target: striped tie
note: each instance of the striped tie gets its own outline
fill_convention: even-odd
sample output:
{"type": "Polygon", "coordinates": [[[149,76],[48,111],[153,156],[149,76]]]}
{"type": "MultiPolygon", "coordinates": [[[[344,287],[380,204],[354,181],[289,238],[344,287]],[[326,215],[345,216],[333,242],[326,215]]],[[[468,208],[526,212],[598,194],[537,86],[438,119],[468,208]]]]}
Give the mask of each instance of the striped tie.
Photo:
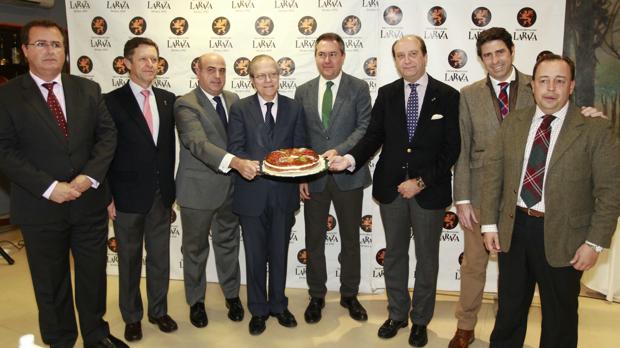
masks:
{"type": "Polygon", "coordinates": [[[530,208],[540,201],[542,197],[543,183],[550,139],[551,129],[550,123],[556,118],[552,115],[545,115],[541,124],[537,130],[535,136],[528,161],[520,195],[527,207],[530,208]]]}
{"type": "Polygon", "coordinates": [[[500,92],[498,96],[500,111],[502,118],[502,119],[506,117],[509,111],[509,104],[507,90],[509,86],[510,85],[506,82],[502,82],[498,84],[500,87],[500,92]]]}

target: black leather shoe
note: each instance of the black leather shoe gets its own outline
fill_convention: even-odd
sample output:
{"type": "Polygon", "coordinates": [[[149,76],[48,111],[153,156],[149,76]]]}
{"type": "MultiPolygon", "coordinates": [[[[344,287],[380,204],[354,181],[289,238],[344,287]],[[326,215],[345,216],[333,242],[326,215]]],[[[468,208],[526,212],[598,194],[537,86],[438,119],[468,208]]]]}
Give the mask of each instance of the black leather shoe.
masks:
{"type": "Polygon", "coordinates": [[[236,298],[226,299],[226,306],[229,310],[228,313],[228,317],[230,320],[238,322],[243,320],[244,316],[244,310],[241,302],[239,298],[237,296],[236,298]]]}
{"type": "Polygon", "coordinates": [[[141,323],[139,320],[138,322],[126,324],[124,333],[124,337],[126,340],[131,342],[134,341],[140,340],[142,337],[142,332],[141,323]]]}
{"type": "Polygon", "coordinates": [[[169,333],[177,330],[178,328],[177,324],[170,316],[166,314],[158,318],[150,317],[149,315],[149,322],[157,325],[160,331],[167,333],[169,333]]]}
{"type": "Polygon", "coordinates": [[[351,297],[341,297],[340,303],[343,307],[348,308],[350,317],[358,321],[367,321],[368,318],[366,310],[364,308],[358,300],[356,296],[351,297]]]}
{"type": "Polygon", "coordinates": [[[306,322],[310,324],[314,323],[318,323],[322,318],[321,311],[325,306],[325,302],[323,298],[311,297],[309,304],[306,309],[304,313],[304,318],[306,322]]]}
{"type": "Polygon", "coordinates": [[[129,346],[125,343],[119,339],[115,337],[110,334],[110,335],[95,343],[89,344],[84,344],[84,348],[129,348],[129,346]]]}
{"type": "Polygon", "coordinates": [[[270,315],[277,318],[280,325],[290,328],[298,326],[295,318],[293,314],[287,309],[286,309],[281,313],[270,313],[270,315]]]}
{"type": "Polygon", "coordinates": [[[265,322],[268,318],[268,316],[252,316],[252,317],[249,323],[249,333],[252,335],[259,335],[263,332],[264,332],[266,327],[265,322]]]}
{"type": "Polygon", "coordinates": [[[390,338],[394,337],[399,329],[402,328],[407,327],[409,321],[400,321],[389,319],[387,319],[378,330],[378,336],[381,338],[390,338]]]}
{"type": "Polygon", "coordinates": [[[204,303],[198,302],[190,307],[190,321],[195,327],[200,328],[206,327],[208,323],[208,318],[205,309],[204,303]]]}
{"type": "Polygon", "coordinates": [[[426,326],[414,324],[412,327],[409,338],[408,343],[409,341],[409,344],[415,347],[423,347],[427,344],[428,340],[427,335],[427,330],[426,326]]]}

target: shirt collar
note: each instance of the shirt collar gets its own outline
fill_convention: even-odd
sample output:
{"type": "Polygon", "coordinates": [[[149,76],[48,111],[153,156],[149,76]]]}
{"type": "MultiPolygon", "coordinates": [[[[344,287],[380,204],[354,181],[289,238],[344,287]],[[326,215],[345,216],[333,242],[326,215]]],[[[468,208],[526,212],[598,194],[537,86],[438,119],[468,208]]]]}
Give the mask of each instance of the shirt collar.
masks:
{"type": "Polygon", "coordinates": [[[493,85],[494,86],[498,86],[498,84],[504,82],[508,82],[509,84],[516,79],[516,74],[514,66],[513,66],[511,70],[511,73],[509,77],[504,81],[500,81],[493,78],[490,74],[488,75],[493,85]]]}
{"type": "Polygon", "coordinates": [[[62,83],[61,74],[58,74],[55,78],[50,81],[46,81],[42,79],[31,71],[29,71],[30,74],[33,79],[37,85],[37,86],[41,87],[44,83],[54,82],[58,84],[61,88],[62,87],[62,83]]]}
{"type": "Polygon", "coordinates": [[[327,81],[331,81],[335,84],[334,85],[333,87],[338,86],[342,77],[342,71],[340,71],[340,73],[333,79],[329,80],[325,79],[322,75],[319,75],[319,83],[322,87],[323,86],[325,85],[327,81]]]}
{"type": "MultiPolygon", "coordinates": [[[[566,116],[570,102],[568,100],[565,105],[559,110],[552,114],[552,115],[556,117],[556,119],[564,119],[566,116]]],[[[535,118],[541,118],[545,116],[546,114],[540,109],[538,105],[536,107],[536,111],[534,117],[535,118]]]]}
{"type": "Polygon", "coordinates": [[[406,89],[410,83],[417,83],[421,89],[425,90],[429,80],[428,78],[428,74],[426,73],[424,73],[418,80],[414,82],[410,82],[403,79],[404,85],[406,89]]]}
{"type": "MultiPolygon", "coordinates": [[[[199,86],[200,89],[205,96],[211,101],[213,101],[213,98],[216,97],[216,95],[212,95],[205,90],[201,87],[199,86]]],[[[222,93],[221,93],[217,95],[218,96],[222,99],[223,99],[222,93]]]]}
{"type": "Polygon", "coordinates": [[[130,79],[129,82],[130,87],[134,94],[137,95],[141,94],[141,91],[147,89],[145,90],[149,90],[151,95],[153,94],[152,86],[147,87],[149,88],[144,88],[136,83],[134,82],[130,79]]]}
{"type": "MultiPolygon", "coordinates": [[[[262,98],[260,94],[256,93],[257,96],[261,107],[266,105],[265,104],[269,101],[267,101],[263,98],[262,98]]],[[[275,107],[277,104],[278,99],[278,95],[276,92],[276,95],[272,101],[270,102],[273,102],[275,107]]]]}

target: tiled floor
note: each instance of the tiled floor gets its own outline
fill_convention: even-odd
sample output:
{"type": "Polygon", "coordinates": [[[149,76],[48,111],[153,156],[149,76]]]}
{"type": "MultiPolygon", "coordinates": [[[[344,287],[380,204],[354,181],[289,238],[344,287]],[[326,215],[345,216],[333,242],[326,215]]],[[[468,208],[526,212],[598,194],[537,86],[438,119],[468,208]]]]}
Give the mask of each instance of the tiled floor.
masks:
{"type": "MultiPolygon", "coordinates": [[[[144,319],[143,324],[144,338],[136,343],[131,343],[131,347],[216,347],[239,348],[246,347],[293,348],[316,347],[407,347],[408,329],[401,330],[397,336],[388,340],[379,339],[376,334],[378,328],[386,318],[386,295],[361,295],[360,300],[369,312],[369,320],[365,323],[358,323],[349,318],[345,309],[340,307],[338,293],[329,292],[322,322],[312,325],[306,324],[303,319],[303,312],[307,303],[307,292],[301,289],[288,289],[289,308],[296,316],[300,326],[292,329],[282,328],[274,318],[268,321],[265,333],[257,337],[249,335],[247,327],[249,320],[248,314],[241,324],[228,321],[222,294],[217,284],[209,283],[207,293],[207,310],[210,325],[200,330],[191,325],[188,318],[188,307],[184,302],[183,281],[171,281],[169,295],[169,313],[179,323],[179,330],[171,334],[161,333],[144,319]]],[[[26,259],[25,250],[17,250],[7,244],[2,244],[17,262],[10,266],[0,259],[0,347],[6,348],[17,347],[20,335],[34,332],[37,344],[42,344],[38,331],[36,306],[26,259]]],[[[614,348],[620,345],[620,304],[582,297],[580,301],[580,347],[614,348]]],[[[434,318],[429,327],[429,348],[446,347],[455,329],[456,321],[453,315],[457,295],[453,294],[442,294],[438,296],[434,318]]],[[[476,331],[477,340],[472,344],[472,348],[487,347],[494,320],[495,306],[491,296],[487,297],[481,311],[476,331]]],[[[106,319],[110,324],[113,335],[122,338],[124,326],[118,308],[118,280],[111,275],[108,279],[108,308],[106,319]]],[[[530,311],[529,328],[526,340],[526,347],[537,347],[540,333],[540,308],[535,302],[530,311]]],[[[0,240],[18,241],[22,237],[18,231],[0,233],[0,240]]],[[[245,304],[245,288],[242,288],[242,300],[245,304]]],[[[79,340],[77,347],[83,344],[79,340]]]]}

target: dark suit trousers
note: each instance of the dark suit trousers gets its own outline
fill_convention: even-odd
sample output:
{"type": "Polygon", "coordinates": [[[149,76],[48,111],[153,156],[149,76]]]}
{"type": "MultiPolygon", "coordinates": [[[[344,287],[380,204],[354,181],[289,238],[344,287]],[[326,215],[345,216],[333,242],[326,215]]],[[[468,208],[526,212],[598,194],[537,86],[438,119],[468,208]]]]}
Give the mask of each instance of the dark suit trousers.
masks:
{"type": "Polygon", "coordinates": [[[325,254],[325,246],[326,224],[332,200],[339,223],[339,229],[341,244],[340,260],[341,264],[340,289],[341,296],[347,297],[356,296],[358,292],[360,280],[360,256],[359,227],[362,209],[363,188],[346,191],[340,191],[332,176],[328,175],[327,181],[324,191],[311,193],[311,199],[304,201],[305,241],[308,256],[307,269],[307,280],[310,296],[318,298],[324,298],[327,291],[326,284],[327,278],[325,254]]]}
{"type": "Polygon", "coordinates": [[[142,265],[143,243],[146,250],[146,274],[148,309],[148,315],[157,318],[167,314],[167,298],[170,268],[170,254],[169,250],[171,209],[164,207],[159,190],[157,191],[151,209],[144,214],[117,211],[117,216],[114,222],[114,227],[117,243],[119,262],[119,305],[122,316],[125,323],[132,323],[140,321],[143,317],[143,309],[140,288],[140,284],[142,265]]]}
{"type": "Polygon", "coordinates": [[[444,209],[430,210],[421,208],[414,198],[406,199],[399,195],[394,201],[388,204],[380,204],[380,211],[385,231],[386,245],[384,264],[384,272],[388,303],[389,319],[401,321],[406,321],[411,307],[410,319],[415,325],[428,325],[434,313],[438,267],[439,246],[443,223],[444,209]],[[410,233],[411,229],[413,232],[416,261],[414,289],[412,299],[408,292],[409,269],[409,257],[410,233]]]}
{"type": "Polygon", "coordinates": [[[572,267],[551,267],[547,262],[544,249],[544,218],[535,218],[517,210],[510,251],[499,253],[498,306],[498,311],[495,324],[490,341],[490,347],[505,348],[522,347],[526,333],[528,314],[534,292],[535,284],[538,284],[542,313],[542,331],[540,341],[540,348],[566,348],[577,347],[578,313],[578,297],[582,272],[576,270],[572,267]]]}
{"type": "Polygon", "coordinates": [[[266,207],[260,216],[252,216],[240,215],[246,259],[247,279],[247,292],[248,308],[253,316],[263,316],[272,313],[281,313],[288,307],[288,300],[285,294],[288,249],[291,230],[293,223],[294,213],[285,211],[276,202],[275,195],[271,193],[268,197],[266,207]],[[267,292],[267,264],[269,268],[269,279],[267,292]]]}
{"type": "Polygon", "coordinates": [[[43,342],[54,347],[73,347],[77,338],[77,329],[74,311],[70,266],[70,252],[73,257],[75,277],[75,299],[82,337],[85,343],[94,343],[109,335],[109,326],[103,319],[106,309],[106,245],[108,229],[107,213],[102,209],[100,213],[88,222],[73,223],[67,222],[39,225],[22,225],[21,229],[25,241],[28,259],[39,315],[39,324],[43,342]]]}
{"type": "Polygon", "coordinates": [[[205,301],[206,283],[206,266],[209,253],[209,239],[212,238],[216,269],[219,283],[226,298],[234,298],[239,296],[240,280],[239,255],[240,234],[238,217],[232,211],[232,197],[230,194],[221,207],[214,210],[193,209],[181,206],[181,215],[183,231],[183,267],[186,301],[190,306],[196,303],[205,301]]]}

